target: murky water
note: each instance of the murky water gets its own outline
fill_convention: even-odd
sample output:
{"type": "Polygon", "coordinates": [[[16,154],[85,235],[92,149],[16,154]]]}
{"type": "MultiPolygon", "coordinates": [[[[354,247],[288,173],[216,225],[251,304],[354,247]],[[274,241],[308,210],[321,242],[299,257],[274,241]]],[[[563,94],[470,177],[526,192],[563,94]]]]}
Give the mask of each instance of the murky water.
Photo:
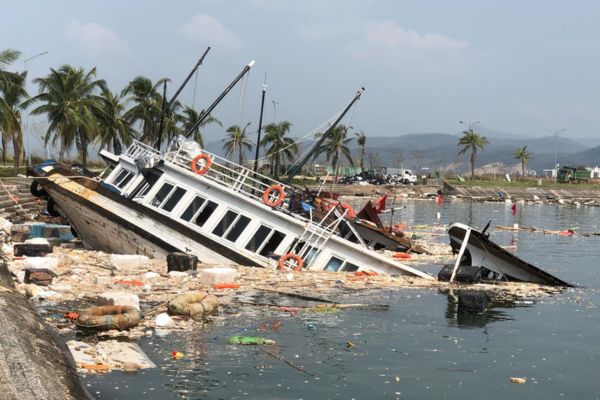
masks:
{"type": "MultiPolygon", "coordinates": [[[[491,228],[492,239],[502,245],[515,242],[519,256],[571,282],[586,286],[536,301],[498,304],[484,315],[467,317],[456,315],[451,297],[436,290],[405,290],[371,293],[368,297],[351,299],[391,305],[388,311],[352,310],[336,313],[304,313],[293,315],[275,310],[251,307],[252,315],[228,317],[221,322],[198,327],[194,332],[142,339],[140,345],[160,368],[131,375],[118,372],[86,379],[90,392],[103,399],[374,399],[510,399],[594,399],[599,397],[600,367],[600,315],[595,305],[600,303],[599,287],[600,237],[567,237],[535,233],[498,231],[491,228]],[[227,344],[227,337],[240,334],[265,337],[277,341],[276,346],[236,346],[227,344]],[[528,377],[525,384],[512,384],[509,377],[528,377]],[[176,350],[185,353],[184,359],[171,360],[171,352],[176,350]]],[[[526,205],[519,207],[516,218],[519,225],[561,230],[576,226],[580,232],[598,232],[599,208],[526,205]]],[[[502,203],[477,203],[453,202],[441,204],[439,225],[457,221],[482,227],[491,219],[493,225],[511,225],[515,222],[510,207],[502,203]]],[[[434,202],[406,201],[393,219],[409,224],[434,225],[437,208],[434,202]]],[[[441,235],[438,240],[448,242],[447,235],[441,235]]]]}

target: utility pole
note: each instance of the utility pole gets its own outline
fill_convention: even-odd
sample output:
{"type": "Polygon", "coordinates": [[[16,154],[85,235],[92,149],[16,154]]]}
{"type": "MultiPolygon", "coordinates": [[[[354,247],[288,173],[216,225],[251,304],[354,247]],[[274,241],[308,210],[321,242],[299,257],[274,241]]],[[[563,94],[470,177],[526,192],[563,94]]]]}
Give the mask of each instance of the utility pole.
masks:
{"type": "MultiPolygon", "coordinates": [[[[32,164],[31,157],[31,143],[30,139],[31,133],[29,130],[29,114],[28,110],[25,111],[27,112],[26,119],[27,142],[28,162],[30,166],[32,164]]],[[[44,55],[48,53],[48,51],[43,51],[28,58],[23,61],[24,67],[24,71],[27,72],[27,62],[32,60],[40,56],[44,55]]],[[[27,80],[25,83],[25,87],[27,87],[27,80]]],[[[19,155],[15,155],[16,158],[19,155]]]]}

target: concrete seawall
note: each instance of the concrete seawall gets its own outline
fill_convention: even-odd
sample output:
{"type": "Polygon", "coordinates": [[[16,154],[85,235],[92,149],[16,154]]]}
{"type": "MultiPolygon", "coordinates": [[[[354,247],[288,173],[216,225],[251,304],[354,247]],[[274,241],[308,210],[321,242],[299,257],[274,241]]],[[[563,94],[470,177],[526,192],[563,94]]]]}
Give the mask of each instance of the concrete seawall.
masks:
{"type": "Polygon", "coordinates": [[[600,190],[588,189],[581,189],[574,187],[568,187],[557,189],[539,187],[520,187],[498,186],[483,187],[479,186],[455,186],[445,183],[443,190],[444,194],[474,199],[491,200],[501,200],[509,198],[513,199],[534,200],[536,196],[542,200],[555,200],[560,199],[569,200],[588,200],[600,202],[600,190]]]}
{"type": "Polygon", "coordinates": [[[92,398],[82,385],[66,352],[66,347],[55,341],[52,333],[34,309],[28,299],[16,291],[12,278],[3,259],[0,263],[0,398],[4,400],[63,400],[88,399],[92,398]]]}

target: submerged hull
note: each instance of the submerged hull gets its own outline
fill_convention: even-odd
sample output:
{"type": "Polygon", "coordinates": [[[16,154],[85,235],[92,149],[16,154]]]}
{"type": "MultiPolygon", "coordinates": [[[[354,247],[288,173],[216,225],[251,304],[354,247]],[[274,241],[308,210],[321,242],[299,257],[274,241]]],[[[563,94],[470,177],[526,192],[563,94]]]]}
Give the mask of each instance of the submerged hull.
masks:
{"type": "MultiPolygon", "coordinates": [[[[525,261],[517,257],[496,244],[489,240],[488,236],[481,232],[471,228],[471,232],[468,241],[466,249],[461,261],[461,265],[468,265],[484,267],[497,273],[503,274],[510,280],[536,283],[555,286],[572,286],[572,285],[525,261]]],[[[453,252],[458,253],[464,240],[467,230],[471,227],[458,223],[451,225],[448,231],[453,252]]]]}

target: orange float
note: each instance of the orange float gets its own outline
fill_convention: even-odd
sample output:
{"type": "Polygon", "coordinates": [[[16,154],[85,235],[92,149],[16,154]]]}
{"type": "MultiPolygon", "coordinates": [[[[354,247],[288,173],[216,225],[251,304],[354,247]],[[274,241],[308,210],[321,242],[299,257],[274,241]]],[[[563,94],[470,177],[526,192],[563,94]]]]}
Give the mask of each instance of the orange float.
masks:
{"type": "Polygon", "coordinates": [[[262,199],[263,203],[271,207],[275,207],[280,205],[283,201],[285,197],[285,190],[282,186],[278,184],[274,184],[267,188],[263,194],[262,199]],[[271,199],[271,195],[275,192],[279,193],[275,199],[271,199]]]}
{"type": "Polygon", "coordinates": [[[285,264],[285,262],[289,260],[293,260],[295,261],[297,265],[292,271],[299,272],[302,270],[303,266],[303,262],[302,258],[298,255],[294,253],[288,253],[280,258],[278,263],[277,265],[277,269],[281,270],[285,270],[286,269],[285,264]]]}
{"type": "Polygon", "coordinates": [[[192,160],[191,165],[191,169],[194,173],[202,175],[206,173],[210,168],[212,164],[212,159],[206,154],[201,154],[197,156],[192,160]],[[198,162],[202,160],[206,161],[205,162],[204,166],[202,168],[198,168],[198,162]]]}

